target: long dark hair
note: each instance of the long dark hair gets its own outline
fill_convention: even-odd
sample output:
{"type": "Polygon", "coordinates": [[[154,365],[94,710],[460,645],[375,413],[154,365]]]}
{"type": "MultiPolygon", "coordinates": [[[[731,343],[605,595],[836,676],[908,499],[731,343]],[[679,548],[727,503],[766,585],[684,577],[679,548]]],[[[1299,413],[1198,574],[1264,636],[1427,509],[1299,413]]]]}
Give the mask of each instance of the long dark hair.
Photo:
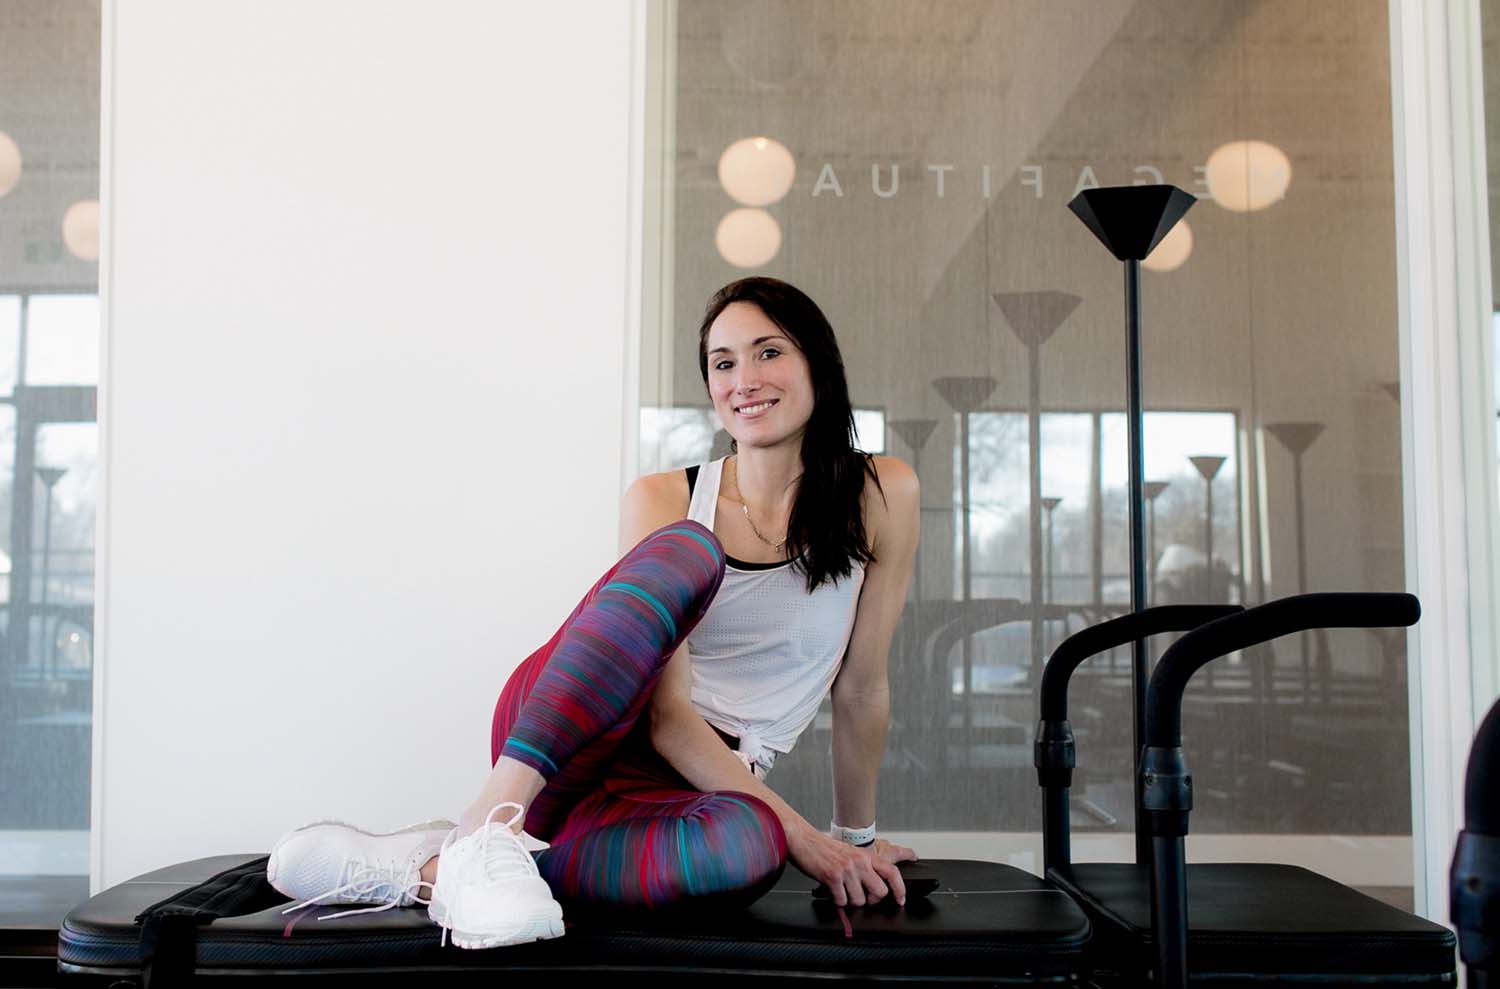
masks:
{"type": "Polygon", "coordinates": [[[860,502],[867,472],[885,499],[871,455],[854,448],[854,417],[842,358],[831,326],[819,307],[804,293],[790,284],[768,277],[750,277],[727,284],[710,299],[700,326],[699,365],[706,387],[708,382],[707,344],[710,327],[728,305],[738,302],[752,303],[795,342],[808,361],[814,394],[813,409],[800,446],[803,471],[788,525],[787,548],[806,577],[809,594],[826,581],[850,577],[854,561],[866,566],[876,559],[868,543],[860,502]]]}

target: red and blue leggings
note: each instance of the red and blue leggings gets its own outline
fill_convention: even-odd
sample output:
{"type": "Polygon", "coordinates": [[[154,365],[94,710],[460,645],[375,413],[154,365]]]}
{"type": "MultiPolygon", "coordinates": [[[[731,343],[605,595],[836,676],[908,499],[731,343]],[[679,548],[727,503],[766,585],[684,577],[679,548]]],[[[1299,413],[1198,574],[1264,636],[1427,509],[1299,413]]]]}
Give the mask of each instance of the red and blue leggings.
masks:
{"type": "Polygon", "coordinates": [[[656,530],[627,553],[597,581],[551,639],[523,662],[510,677],[496,706],[492,728],[492,762],[503,754],[532,767],[548,782],[528,810],[525,830],[551,845],[537,856],[538,869],[560,900],[589,903],[659,906],[705,902],[750,902],[772,886],[785,868],[788,854],[782,825],[765,803],[743,792],[699,792],[652,748],[644,712],[663,668],[708,609],[724,577],[725,553],[711,530],[685,518],[656,530]]]}

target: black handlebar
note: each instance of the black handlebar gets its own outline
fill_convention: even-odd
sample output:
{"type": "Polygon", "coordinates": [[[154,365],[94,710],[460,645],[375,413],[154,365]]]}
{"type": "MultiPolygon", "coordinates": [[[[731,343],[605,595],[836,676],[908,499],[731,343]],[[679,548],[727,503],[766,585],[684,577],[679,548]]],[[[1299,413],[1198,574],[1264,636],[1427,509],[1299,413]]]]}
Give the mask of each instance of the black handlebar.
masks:
{"type": "Polygon", "coordinates": [[[1500,836],[1500,703],[1495,703],[1481,723],[1471,747],[1466,774],[1465,797],[1465,829],[1474,832],[1500,836]]]}
{"type": "Polygon", "coordinates": [[[1151,894],[1153,927],[1157,940],[1157,985],[1170,989],[1187,987],[1187,884],[1184,840],[1192,807],[1192,780],[1181,744],[1182,695],[1192,675],[1215,658],[1287,635],[1318,628],[1371,628],[1415,625],[1421,612],[1417,598],[1403,593],[1316,593],[1284,598],[1204,625],[1180,638],[1159,660],[1147,689],[1147,729],[1137,783],[1137,798],[1146,816],[1153,847],[1151,894]]]}
{"type": "Polygon", "coordinates": [[[1070,838],[1068,816],[1068,795],[1076,758],[1074,736],[1067,719],[1067,695],[1071,676],[1082,662],[1099,653],[1164,632],[1185,631],[1215,619],[1242,611],[1242,607],[1227,605],[1176,605],[1155,607],[1135,612],[1080,630],[1060,644],[1045,665],[1040,686],[1041,717],[1034,742],[1034,762],[1043,792],[1043,838],[1045,870],[1069,866],[1070,862],[1070,838]]]}
{"type": "Polygon", "coordinates": [[[1181,700],[1188,681],[1201,667],[1221,656],[1297,632],[1321,628],[1372,628],[1412,626],[1420,617],[1420,605],[1416,597],[1403,593],[1314,593],[1283,598],[1234,615],[1212,621],[1183,636],[1160,657],[1147,689],[1147,747],[1173,748],[1181,745],[1181,700]]]}
{"type": "Polygon", "coordinates": [[[1243,608],[1232,605],[1170,605],[1155,607],[1122,616],[1081,630],[1068,638],[1057,647],[1043,669],[1040,692],[1040,716],[1043,721],[1067,720],[1067,693],[1071,674],[1088,658],[1114,648],[1161,633],[1191,630],[1216,619],[1241,612],[1243,608]]]}
{"type": "Polygon", "coordinates": [[[1500,965],[1500,703],[1494,704],[1480,725],[1469,754],[1465,788],[1465,828],[1459,835],[1450,871],[1450,918],[1457,931],[1460,954],[1468,970],[1468,985],[1474,989],[1484,989],[1500,965]]]}

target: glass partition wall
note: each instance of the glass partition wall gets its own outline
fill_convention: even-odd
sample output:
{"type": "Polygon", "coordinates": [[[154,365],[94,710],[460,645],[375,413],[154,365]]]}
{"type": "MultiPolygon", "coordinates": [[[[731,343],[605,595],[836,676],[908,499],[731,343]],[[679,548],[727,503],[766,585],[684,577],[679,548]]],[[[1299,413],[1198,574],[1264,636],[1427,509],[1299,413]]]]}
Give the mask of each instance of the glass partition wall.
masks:
{"type": "MultiPolygon", "coordinates": [[[[917,468],[924,489],[919,567],[892,648],[893,715],[879,798],[881,828],[907,833],[927,855],[960,849],[1035,865],[1040,808],[1030,754],[1041,660],[1067,634],[1129,606],[1121,268],[1064,207],[1082,187],[1165,180],[1201,199],[1146,264],[1144,366],[1151,600],[1258,603],[1304,590],[1392,590],[1404,587],[1388,21],[1383,4],[1270,0],[901,3],[660,1],[652,4],[647,203],[640,472],[674,469],[728,452],[696,366],[696,324],[712,291],[743,274],[772,274],[804,288],[830,317],[844,353],[863,448],[896,456],[917,468]]],[[[1186,727],[1199,789],[1193,824],[1201,848],[1309,863],[1362,886],[1407,887],[1411,869],[1405,636],[1341,631],[1288,639],[1217,662],[1189,690],[1186,727]]],[[[1130,855],[1131,800],[1128,654],[1089,662],[1075,678],[1071,707],[1080,747],[1072,816],[1080,857],[1130,855]]],[[[831,816],[828,710],[768,780],[815,824],[831,816]]]]}
{"type": "Polygon", "coordinates": [[[67,908],[87,894],[93,646],[93,599],[97,385],[100,312],[97,293],[100,77],[100,6],[97,0],[16,0],[0,10],[0,302],[0,647],[0,882],[5,926],[57,923],[67,908]]]}

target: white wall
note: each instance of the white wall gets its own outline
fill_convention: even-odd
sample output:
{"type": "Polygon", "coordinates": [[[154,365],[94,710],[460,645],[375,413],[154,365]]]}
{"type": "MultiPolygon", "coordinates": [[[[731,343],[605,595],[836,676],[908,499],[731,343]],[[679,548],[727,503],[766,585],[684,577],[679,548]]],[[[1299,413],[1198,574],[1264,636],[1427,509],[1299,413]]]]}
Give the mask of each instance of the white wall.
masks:
{"type": "Polygon", "coordinates": [[[98,888],[171,861],[214,853],[264,850],[285,828],[331,815],[378,827],[457,813],[488,767],[489,714],[507,673],[550,634],[615,555],[626,378],[635,345],[627,339],[634,8],[625,4],[344,2],[143,0],[106,6],[104,160],[106,352],[101,403],[103,430],[92,882],[98,888]]]}

